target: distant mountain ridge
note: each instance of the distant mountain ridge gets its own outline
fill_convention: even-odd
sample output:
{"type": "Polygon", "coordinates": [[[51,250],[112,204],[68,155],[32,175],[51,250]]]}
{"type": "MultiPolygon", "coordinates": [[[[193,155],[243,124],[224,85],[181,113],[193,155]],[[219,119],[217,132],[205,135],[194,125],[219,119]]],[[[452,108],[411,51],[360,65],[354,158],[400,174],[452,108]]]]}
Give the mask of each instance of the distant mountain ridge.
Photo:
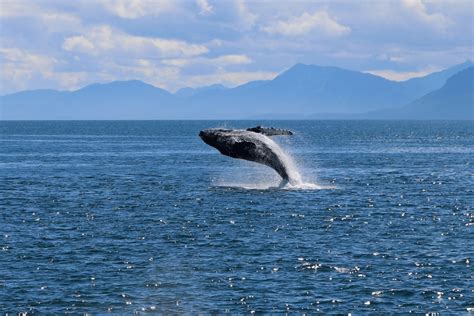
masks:
{"type": "Polygon", "coordinates": [[[223,90],[228,89],[228,88],[220,84],[213,84],[213,85],[196,88],[194,88],[188,87],[179,89],[174,95],[179,96],[177,97],[182,97],[186,98],[205,91],[219,90],[223,90]]]}
{"type": "Polygon", "coordinates": [[[407,80],[403,82],[407,89],[416,90],[420,91],[422,96],[436,89],[440,88],[445,84],[447,79],[459,72],[465,69],[474,65],[472,61],[468,60],[463,63],[456,65],[444,70],[435,72],[422,77],[418,77],[407,80]]]}
{"type": "Polygon", "coordinates": [[[415,116],[420,117],[422,116],[427,119],[474,119],[474,65],[455,74],[447,80],[445,84],[439,89],[435,90],[412,102],[401,109],[399,116],[403,118],[407,118],[415,116]]]}
{"type": "MultiPolygon", "coordinates": [[[[424,117],[420,111],[409,111],[404,108],[422,108],[426,110],[437,100],[441,100],[440,93],[445,98],[456,100],[456,93],[469,86],[470,74],[457,77],[464,70],[473,66],[471,60],[429,75],[400,82],[393,81],[371,74],[334,67],[297,64],[271,80],[249,82],[234,88],[229,88],[219,85],[213,85],[205,87],[180,89],[174,94],[138,80],[118,81],[102,84],[92,84],[76,91],[36,90],[24,91],[0,97],[0,119],[222,119],[271,118],[346,117],[360,117],[367,113],[376,113],[380,118],[393,116],[396,111],[404,112],[406,117],[424,117]],[[445,89],[430,97],[429,93],[434,93],[440,89],[445,89]]],[[[472,107],[472,98],[463,97],[464,102],[471,102],[467,107],[463,106],[459,111],[465,111],[472,107]]],[[[443,107],[447,101],[436,106],[443,107]]]]}
{"type": "Polygon", "coordinates": [[[318,115],[313,116],[312,118],[325,119],[400,119],[437,120],[474,120],[474,65],[468,68],[460,71],[449,78],[443,86],[400,108],[374,111],[353,115],[336,115],[332,114],[318,115]]]}
{"type": "Polygon", "coordinates": [[[118,81],[102,84],[92,84],[75,91],[35,90],[21,92],[1,97],[0,102],[0,116],[4,119],[110,119],[144,119],[143,113],[156,113],[159,106],[161,112],[166,114],[174,104],[175,98],[171,93],[138,80],[118,81]]]}
{"type": "MultiPolygon", "coordinates": [[[[336,113],[356,113],[382,107],[383,108],[405,103],[410,97],[401,93],[397,83],[377,76],[335,67],[326,67],[298,64],[271,80],[259,83],[252,87],[250,83],[243,87],[238,87],[223,96],[223,104],[233,107],[236,116],[243,110],[249,113],[253,111],[257,114],[272,113],[276,114],[297,113],[331,112],[336,113]]],[[[202,94],[192,99],[193,103],[197,103],[201,109],[212,106],[208,102],[209,96],[202,94]]]]}

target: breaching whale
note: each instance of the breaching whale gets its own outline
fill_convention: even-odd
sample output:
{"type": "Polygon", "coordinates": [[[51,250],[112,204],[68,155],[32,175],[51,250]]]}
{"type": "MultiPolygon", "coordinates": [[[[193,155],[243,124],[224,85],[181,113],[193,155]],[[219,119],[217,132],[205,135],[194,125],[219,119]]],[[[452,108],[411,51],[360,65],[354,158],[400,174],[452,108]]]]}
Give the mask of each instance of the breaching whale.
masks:
{"type": "Polygon", "coordinates": [[[282,129],[258,127],[243,129],[208,129],[200,131],[199,136],[205,143],[217,149],[222,154],[234,158],[242,159],[263,164],[272,168],[282,177],[282,185],[291,180],[289,161],[286,155],[276,143],[267,136],[282,135],[294,135],[291,131],[282,129]]]}

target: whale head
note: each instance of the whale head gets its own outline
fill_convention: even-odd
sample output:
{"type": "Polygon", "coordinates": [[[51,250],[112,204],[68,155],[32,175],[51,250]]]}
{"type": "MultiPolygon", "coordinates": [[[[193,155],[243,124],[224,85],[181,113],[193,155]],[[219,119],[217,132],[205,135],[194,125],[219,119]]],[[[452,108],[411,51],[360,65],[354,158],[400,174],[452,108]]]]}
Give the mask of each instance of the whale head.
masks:
{"type": "Polygon", "coordinates": [[[224,130],[220,129],[208,129],[200,131],[199,136],[205,143],[215,148],[220,149],[218,148],[223,142],[222,143],[223,134],[224,130]]]}
{"type": "Polygon", "coordinates": [[[240,140],[240,133],[236,131],[232,130],[224,129],[208,129],[202,130],[199,134],[200,138],[207,144],[215,148],[222,154],[236,158],[238,155],[239,150],[235,146],[240,140]]]}

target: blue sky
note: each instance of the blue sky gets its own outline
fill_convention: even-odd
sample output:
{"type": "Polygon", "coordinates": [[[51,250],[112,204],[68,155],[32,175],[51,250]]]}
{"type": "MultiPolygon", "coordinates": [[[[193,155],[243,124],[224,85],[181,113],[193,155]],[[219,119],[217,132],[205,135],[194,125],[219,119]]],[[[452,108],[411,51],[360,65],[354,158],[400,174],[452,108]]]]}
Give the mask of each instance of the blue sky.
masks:
{"type": "Polygon", "coordinates": [[[287,1],[135,0],[17,1],[0,0],[0,95],[26,89],[51,88],[65,90],[76,89],[91,83],[118,80],[138,79],[172,91],[185,86],[195,87],[218,83],[231,87],[253,80],[270,79],[296,63],[331,65],[378,74],[391,79],[400,80],[423,75],[473,58],[474,1],[468,0],[426,2],[419,0],[382,1],[287,1]]]}

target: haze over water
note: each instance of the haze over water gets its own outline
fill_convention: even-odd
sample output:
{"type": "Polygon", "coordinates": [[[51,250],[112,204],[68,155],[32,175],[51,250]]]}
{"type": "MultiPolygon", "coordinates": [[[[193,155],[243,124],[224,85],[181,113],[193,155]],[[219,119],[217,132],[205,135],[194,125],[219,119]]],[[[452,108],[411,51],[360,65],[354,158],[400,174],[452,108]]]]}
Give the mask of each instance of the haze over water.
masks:
{"type": "Polygon", "coordinates": [[[136,311],[221,313],[274,312],[317,312],[360,313],[375,312],[464,314],[474,310],[473,267],[474,191],[474,130],[472,122],[346,121],[152,121],[2,122],[0,128],[0,312],[30,311],[51,314],[70,311],[79,313],[132,312],[136,311]],[[201,141],[197,135],[201,129],[222,126],[245,128],[259,124],[291,129],[297,133],[292,137],[274,138],[293,158],[304,181],[317,184],[324,189],[278,189],[279,178],[271,168],[225,157],[201,141]]]}

